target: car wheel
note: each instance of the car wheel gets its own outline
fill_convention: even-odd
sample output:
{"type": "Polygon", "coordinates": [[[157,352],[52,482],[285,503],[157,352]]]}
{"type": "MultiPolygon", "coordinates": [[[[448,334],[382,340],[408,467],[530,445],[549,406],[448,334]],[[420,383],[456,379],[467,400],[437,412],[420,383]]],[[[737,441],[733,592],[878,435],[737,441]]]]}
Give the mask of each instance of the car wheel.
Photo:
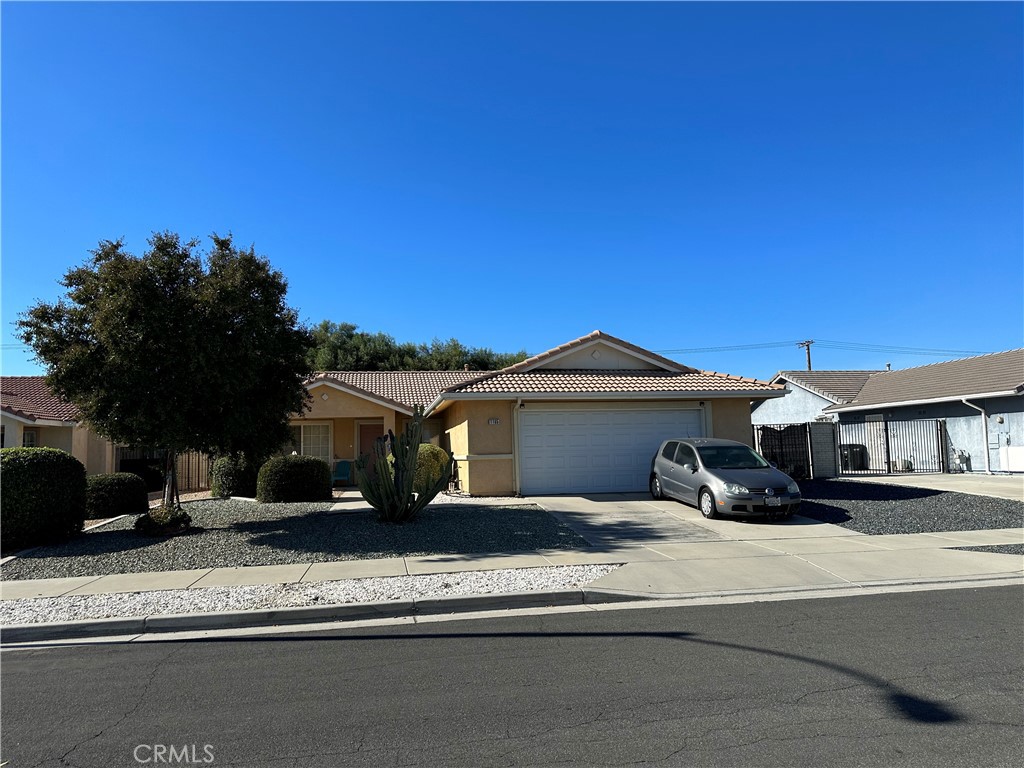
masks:
{"type": "Polygon", "coordinates": [[[650,493],[655,500],[659,500],[664,498],[660,480],[657,475],[652,475],[650,481],[650,493]]]}
{"type": "Polygon", "coordinates": [[[703,488],[699,495],[699,509],[703,517],[710,519],[714,518],[716,515],[715,500],[712,493],[707,488],[703,488]]]}

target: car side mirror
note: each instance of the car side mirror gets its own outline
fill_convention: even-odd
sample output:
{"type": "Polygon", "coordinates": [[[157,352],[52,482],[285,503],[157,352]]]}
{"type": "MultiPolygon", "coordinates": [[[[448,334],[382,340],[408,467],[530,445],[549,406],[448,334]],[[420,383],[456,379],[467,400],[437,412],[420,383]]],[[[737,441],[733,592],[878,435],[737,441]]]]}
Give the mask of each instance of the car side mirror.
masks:
{"type": "Polygon", "coordinates": [[[690,472],[695,472],[696,470],[695,466],[690,463],[686,463],[682,465],[683,469],[690,472]]]}
{"type": "Polygon", "coordinates": [[[777,469],[778,467],[777,463],[773,462],[769,462],[769,466],[772,468],[777,469]]]}

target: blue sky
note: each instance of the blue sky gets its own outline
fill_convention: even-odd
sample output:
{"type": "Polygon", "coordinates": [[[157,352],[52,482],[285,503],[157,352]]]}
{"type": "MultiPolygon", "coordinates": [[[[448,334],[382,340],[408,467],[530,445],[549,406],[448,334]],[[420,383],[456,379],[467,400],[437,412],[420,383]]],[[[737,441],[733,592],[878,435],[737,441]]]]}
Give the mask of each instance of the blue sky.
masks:
{"type": "Polygon", "coordinates": [[[129,250],[141,254],[152,231],[168,229],[190,237],[231,231],[240,245],[252,244],[289,278],[289,301],[310,324],[327,318],[416,343],[453,337],[468,345],[538,353],[598,328],[657,352],[782,343],[750,350],[667,353],[690,366],[761,378],[806,364],[794,342],[810,338],[815,369],[905,367],[960,357],[842,349],[825,343],[991,352],[1024,346],[1024,195],[1022,191],[1024,6],[1016,3],[307,3],[2,3],[2,335],[4,375],[41,373],[12,333],[17,314],[36,301],[60,297],[59,279],[103,239],[125,238],[129,250]]]}

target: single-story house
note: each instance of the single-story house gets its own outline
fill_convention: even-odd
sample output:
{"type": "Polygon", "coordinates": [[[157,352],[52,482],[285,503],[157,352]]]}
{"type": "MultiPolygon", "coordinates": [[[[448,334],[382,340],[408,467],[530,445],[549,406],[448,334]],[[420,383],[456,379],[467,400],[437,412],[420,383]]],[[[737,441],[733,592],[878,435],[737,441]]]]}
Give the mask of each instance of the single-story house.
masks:
{"type": "Polygon", "coordinates": [[[833,413],[824,413],[824,408],[848,403],[856,397],[870,376],[881,371],[873,370],[822,370],[818,371],[779,371],[769,383],[783,386],[788,393],[785,397],[762,400],[753,404],[751,420],[753,425],[797,424],[818,421],[835,421],[839,417],[833,413]]]}
{"type": "Polygon", "coordinates": [[[876,372],[869,376],[856,396],[846,402],[829,405],[822,412],[837,415],[841,431],[847,424],[869,424],[873,422],[937,419],[943,421],[951,463],[971,471],[1024,471],[1024,348],[900,370],[876,372]]]}
{"type": "Polygon", "coordinates": [[[79,421],[79,415],[76,407],[52,393],[42,376],[0,377],[0,447],[51,447],[63,450],[79,459],[85,466],[88,474],[113,472],[115,459],[113,443],[98,436],[79,421]]]}
{"type": "Polygon", "coordinates": [[[312,398],[311,409],[292,418],[295,451],[332,461],[353,461],[387,430],[401,430],[418,404],[426,408],[425,438],[454,453],[461,491],[475,496],[583,492],[641,491],[647,488],[651,457],[663,438],[675,436],[711,436],[751,443],[751,401],[785,396],[785,387],[753,379],[694,369],[602,332],[596,331],[499,371],[320,372],[306,383],[312,398]]]}

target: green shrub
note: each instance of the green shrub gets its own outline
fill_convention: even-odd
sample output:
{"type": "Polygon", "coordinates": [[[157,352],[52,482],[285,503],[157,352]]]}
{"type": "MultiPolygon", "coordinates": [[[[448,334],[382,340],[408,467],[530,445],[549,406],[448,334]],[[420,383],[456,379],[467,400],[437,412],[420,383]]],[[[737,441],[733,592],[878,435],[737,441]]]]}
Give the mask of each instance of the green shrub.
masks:
{"type": "Polygon", "coordinates": [[[84,465],[68,453],[54,448],[7,448],[0,451],[0,474],[2,478],[2,504],[0,508],[0,524],[3,551],[12,551],[41,544],[60,541],[79,533],[83,529],[86,507],[86,478],[84,465]]]}
{"type": "Polygon", "coordinates": [[[222,456],[213,463],[211,470],[211,495],[216,498],[224,498],[235,496],[250,498],[256,496],[258,471],[259,467],[251,462],[244,455],[240,454],[235,456],[222,456]]]}
{"type": "Polygon", "coordinates": [[[271,458],[260,468],[257,479],[256,500],[267,503],[319,501],[332,498],[332,478],[330,468],[326,462],[311,456],[288,455],[271,458]]]}
{"type": "Polygon", "coordinates": [[[120,472],[116,473],[91,475],[86,478],[86,519],[98,519],[130,514],[140,514],[148,511],[148,495],[145,481],[135,473],[120,472]]]}
{"type": "Polygon", "coordinates": [[[450,458],[446,451],[438,446],[429,443],[419,444],[414,480],[414,491],[418,494],[424,494],[429,492],[442,476],[450,458]]]}
{"type": "Polygon", "coordinates": [[[168,536],[187,531],[191,526],[191,517],[183,510],[172,507],[160,506],[137,518],[134,526],[137,531],[145,535],[154,536],[168,536]]]}

